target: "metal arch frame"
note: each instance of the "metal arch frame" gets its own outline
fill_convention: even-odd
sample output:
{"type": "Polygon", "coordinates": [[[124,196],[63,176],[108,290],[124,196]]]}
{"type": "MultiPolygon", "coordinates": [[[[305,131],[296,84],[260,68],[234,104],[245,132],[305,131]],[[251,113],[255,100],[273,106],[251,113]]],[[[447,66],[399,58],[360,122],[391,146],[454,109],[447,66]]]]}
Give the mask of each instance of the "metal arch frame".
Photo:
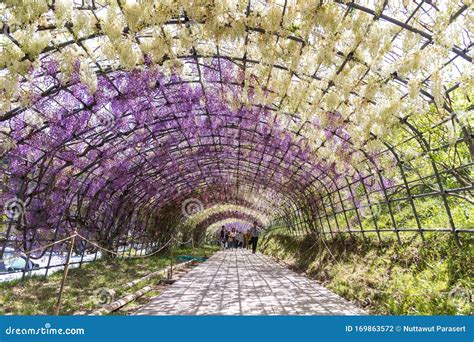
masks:
{"type": "Polygon", "coordinates": [[[214,213],[201,222],[197,223],[194,229],[196,232],[200,231],[204,231],[211,225],[227,219],[234,219],[232,218],[243,220],[250,222],[254,222],[255,221],[259,222],[260,226],[264,226],[263,225],[259,218],[243,211],[235,210],[226,210],[218,213],[214,213]]]}
{"type": "MultiPolygon", "coordinates": [[[[340,0],[335,0],[336,3],[343,4],[348,8],[358,10],[373,16],[375,20],[383,19],[392,24],[398,26],[403,30],[408,30],[420,35],[428,40],[426,44],[421,48],[423,48],[433,41],[432,36],[428,33],[400,21],[383,14],[383,8],[381,14],[376,14],[374,10],[355,3],[346,3],[340,0]]],[[[59,51],[66,46],[76,44],[83,49],[88,56],[90,54],[82,44],[83,41],[103,36],[102,32],[95,34],[66,42],[55,47],[48,47],[43,50],[42,54],[53,51],[59,51]]],[[[269,34],[274,36],[278,39],[285,39],[294,40],[304,45],[307,43],[301,38],[290,35],[286,37],[282,37],[275,32],[268,32],[262,29],[248,27],[246,32],[257,32],[263,34],[269,34]]],[[[472,58],[466,54],[472,45],[463,50],[456,47],[452,47],[452,52],[470,62],[472,62],[472,58]]],[[[190,21],[188,17],[182,17],[162,24],[165,25],[188,24],[196,22],[190,21]]],[[[3,32],[15,45],[19,46],[18,42],[11,36],[8,29],[8,25],[4,22],[4,28],[3,32]]],[[[468,6],[464,5],[452,16],[451,21],[458,17],[467,10],[468,6]]],[[[346,64],[349,59],[354,60],[354,56],[346,56],[341,52],[337,52],[338,55],[346,58],[342,64],[342,68],[346,64]]],[[[189,58],[193,59],[203,57],[194,53],[189,56],[178,56],[178,58],[189,58]]],[[[244,71],[246,62],[252,62],[245,57],[240,59],[244,64],[244,71]]],[[[104,70],[96,63],[99,73],[103,74],[107,70],[104,70]]],[[[422,0],[414,12],[415,12],[425,3],[429,3],[422,0]]],[[[405,84],[408,82],[396,76],[394,78],[405,84]]],[[[213,56],[206,56],[208,57],[227,58],[220,54],[213,56]]],[[[95,9],[87,7],[80,10],[90,10],[93,14],[95,9]]],[[[72,27],[72,23],[68,23],[66,26],[70,31],[72,27]]],[[[55,30],[54,26],[42,29],[46,30],[55,30]]],[[[8,118],[12,116],[12,111],[4,115],[8,118]]],[[[275,65],[271,66],[288,70],[285,67],[275,65]]],[[[123,33],[127,33],[130,29],[126,26],[123,33]]],[[[409,21],[414,13],[407,17],[409,21]]],[[[240,60],[237,58],[227,57],[234,60],[240,60]]],[[[283,10],[284,15],[286,3],[283,10]]],[[[250,13],[248,9],[247,15],[250,13]]],[[[252,61],[258,63],[258,61],[252,61]]]]}
{"type": "Polygon", "coordinates": [[[416,136],[415,135],[415,137],[416,137],[416,136]]]}
{"type": "MultiPolygon", "coordinates": [[[[441,195],[447,212],[449,217],[450,229],[457,239],[457,232],[468,231],[456,229],[450,213],[449,204],[447,201],[447,197],[448,191],[443,189],[442,183],[439,171],[435,162],[429,153],[431,150],[428,144],[423,136],[423,132],[419,132],[416,128],[411,125],[407,122],[405,122],[414,135],[411,137],[417,141],[425,153],[430,156],[432,165],[434,170],[434,175],[440,188],[439,195],[441,195]]],[[[414,28],[408,24],[400,22],[395,19],[388,17],[382,13],[376,15],[375,11],[359,5],[353,2],[345,5],[348,7],[363,11],[367,13],[371,14],[375,17],[383,19],[404,29],[410,30],[428,39],[428,43],[432,41],[432,37],[427,33],[414,28]]],[[[347,229],[350,233],[359,232],[350,229],[346,214],[346,212],[351,208],[345,208],[341,195],[341,191],[346,187],[339,187],[337,183],[333,181],[336,190],[329,191],[327,190],[324,196],[329,199],[331,208],[333,213],[328,215],[334,216],[338,230],[340,229],[336,216],[335,204],[338,204],[332,199],[332,194],[337,195],[342,206],[342,210],[341,212],[345,218],[345,222],[347,229]]],[[[385,143],[388,151],[392,153],[399,163],[400,173],[401,173],[405,188],[409,194],[406,199],[410,202],[417,221],[417,230],[423,238],[423,229],[418,221],[418,218],[413,200],[413,196],[409,193],[410,189],[402,167],[403,159],[402,161],[394,150],[394,146],[390,146],[385,143]]],[[[373,164],[376,171],[376,174],[384,191],[385,201],[390,209],[391,200],[392,201],[383,184],[382,174],[382,170],[379,170],[374,162],[369,158],[366,159],[373,164]]],[[[452,51],[458,56],[472,62],[471,57],[467,55],[469,49],[464,50],[454,47],[452,51]]],[[[253,31],[268,34],[272,34],[278,37],[278,39],[293,39],[298,41],[298,37],[280,37],[278,34],[265,32],[258,29],[249,28],[249,31],[253,31]]],[[[394,231],[399,238],[400,229],[398,229],[395,222],[394,227],[394,231]]],[[[254,62],[245,58],[240,59],[245,64],[254,62]]],[[[352,185],[346,178],[347,187],[352,192],[352,185]]],[[[457,16],[465,10],[466,5],[455,14],[457,16]]],[[[357,217],[359,217],[359,211],[354,202],[354,206],[357,217]]],[[[16,114],[12,112],[1,118],[4,119],[9,116],[16,114]]],[[[95,176],[91,173],[86,173],[86,177],[95,176]]],[[[195,54],[187,58],[196,58],[195,54]]],[[[369,194],[365,190],[365,195],[369,198],[369,194]]],[[[319,193],[321,200],[323,199],[323,194],[319,193]]],[[[218,55],[219,60],[225,56],[218,55]]],[[[393,221],[393,214],[389,208],[392,219],[393,221]]],[[[322,217],[320,216],[318,218],[322,223],[322,217]]],[[[429,94],[425,93],[425,96],[431,97],[429,94]]],[[[300,43],[304,44],[305,43],[302,39],[300,43]]],[[[359,150],[363,153],[366,154],[364,150],[359,150]]],[[[362,230],[361,226],[361,233],[368,230],[362,230]]],[[[397,80],[403,82],[403,80],[397,78],[397,80]]],[[[258,171],[261,164],[259,162],[258,167],[258,171]]],[[[466,191],[465,188],[458,191],[466,191]]],[[[328,218],[327,212],[324,217],[328,218]]],[[[325,212],[327,208],[323,206],[325,212]]],[[[378,234],[380,230],[376,228],[378,234]]],[[[301,196],[305,197],[304,192],[301,196]]],[[[299,210],[297,210],[299,216],[300,215],[299,210]]],[[[79,40],[80,44],[83,40],[79,40]]],[[[465,134],[466,140],[468,136],[465,134]]],[[[321,182],[318,178],[317,182],[321,182]]],[[[254,181],[257,179],[254,176],[254,181]]],[[[467,189],[468,190],[472,189],[472,187],[467,189]]],[[[342,1],[338,1],[337,2],[342,3],[342,1]]],[[[274,173],[277,172],[275,168],[274,173]]],[[[279,67],[275,65],[274,67],[279,67]]]]}

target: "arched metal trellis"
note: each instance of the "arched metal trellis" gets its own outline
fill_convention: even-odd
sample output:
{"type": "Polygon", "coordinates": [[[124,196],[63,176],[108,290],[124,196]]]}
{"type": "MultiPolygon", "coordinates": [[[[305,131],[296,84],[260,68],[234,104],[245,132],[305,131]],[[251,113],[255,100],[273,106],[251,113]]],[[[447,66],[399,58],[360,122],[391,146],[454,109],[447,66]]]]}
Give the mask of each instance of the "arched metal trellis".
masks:
{"type": "MultiPolygon", "coordinates": [[[[3,175],[1,195],[4,210],[0,258],[11,248],[28,253],[28,258],[39,258],[49,254],[46,271],[64,246],[51,244],[76,231],[108,249],[119,251],[133,245],[144,253],[163,246],[190,214],[183,211],[183,202],[193,200],[195,206],[244,204],[270,217],[274,227],[282,227],[300,235],[310,232],[333,236],[342,232],[362,235],[391,233],[416,232],[423,238],[426,231],[449,232],[457,240],[460,233],[472,233],[472,158],[474,151],[470,121],[472,86],[472,6],[460,1],[438,4],[428,1],[375,1],[373,8],[360,1],[294,2],[221,1],[198,4],[187,1],[43,1],[27,6],[27,2],[1,4],[2,32],[0,137],[3,175]],[[436,214],[424,202],[437,208],[436,214]]],[[[85,256],[98,250],[84,241],[74,246],[82,264],[85,256]]],[[[226,214],[212,214],[203,221],[208,226],[226,214]]]]}

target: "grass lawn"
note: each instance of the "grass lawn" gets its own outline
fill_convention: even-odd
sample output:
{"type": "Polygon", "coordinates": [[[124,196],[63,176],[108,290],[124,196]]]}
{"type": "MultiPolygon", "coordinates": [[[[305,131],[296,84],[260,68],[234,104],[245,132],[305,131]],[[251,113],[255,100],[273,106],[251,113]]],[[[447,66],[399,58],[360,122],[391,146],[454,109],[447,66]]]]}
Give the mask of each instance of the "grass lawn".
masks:
{"type": "Polygon", "coordinates": [[[322,243],[319,239],[310,236],[300,237],[281,235],[268,236],[262,239],[261,249],[265,253],[285,261],[298,270],[303,271],[336,293],[374,314],[409,315],[472,315],[474,307],[472,301],[474,290],[474,238],[468,234],[460,237],[464,246],[458,247],[450,234],[434,233],[425,233],[426,240],[424,244],[417,234],[405,233],[401,235],[402,245],[398,244],[393,235],[387,234],[380,243],[375,235],[367,234],[365,242],[360,235],[353,238],[347,235],[339,235],[322,243]]]}
{"type": "MultiPolygon", "coordinates": [[[[158,278],[149,279],[129,288],[124,288],[124,284],[142,277],[152,272],[165,268],[171,264],[170,252],[163,252],[147,258],[98,260],[98,261],[85,264],[81,268],[69,269],[62,300],[60,314],[64,315],[73,314],[79,311],[88,311],[100,308],[99,293],[102,289],[115,290],[114,299],[118,299],[124,295],[131,293],[147,285],[156,285],[158,278]]],[[[10,314],[19,315],[53,315],[56,303],[63,272],[58,272],[48,277],[41,277],[35,276],[27,278],[23,281],[17,280],[0,284],[0,315],[10,314]]],[[[174,258],[180,255],[210,256],[219,248],[212,246],[204,246],[202,247],[173,249],[174,258]]],[[[150,291],[145,298],[158,295],[157,291],[150,291]]]]}

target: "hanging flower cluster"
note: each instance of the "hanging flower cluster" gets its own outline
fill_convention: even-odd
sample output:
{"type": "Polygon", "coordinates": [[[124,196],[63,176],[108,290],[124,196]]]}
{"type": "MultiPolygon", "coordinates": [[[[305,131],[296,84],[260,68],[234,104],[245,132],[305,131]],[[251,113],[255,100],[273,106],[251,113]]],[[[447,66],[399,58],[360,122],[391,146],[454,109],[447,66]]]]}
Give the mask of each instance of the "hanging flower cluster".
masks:
{"type": "MultiPolygon", "coordinates": [[[[247,5],[248,1],[99,1],[80,7],[71,0],[54,1],[36,0],[32,1],[5,1],[0,8],[6,34],[1,36],[3,49],[0,66],[8,70],[1,83],[3,110],[8,111],[14,105],[16,85],[47,51],[57,56],[66,80],[70,75],[76,58],[81,58],[81,79],[93,92],[96,88],[95,71],[116,68],[131,70],[147,61],[162,66],[164,72],[179,71],[183,66],[182,57],[188,55],[208,57],[233,51],[242,51],[248,60],[244,78],[246,92],[253,80],[256,85],[254,102],[278,104],[279,113],[299,113],[303,119],[310,119],[328,111],[339,111],[344,119],[351,121],[350,129],[363,131],[356,142],[363,145],[371,132],[377,135],[396,124],[401,113],[422,113],[426,104],[418,95],[423,91],[430,94],[440,110],[444,111],[445,98],[443,89],[456,84],[472,86],[472,60],[462,47],[473,23],[472,4],[465,1],[449,1],[419,9],[415,2],[377,0],[374,8],[352,9],[351,3],[327,1],[287,2],[283,7],[275,3],[247,5]],[[464,61],[463,72],[459,73],[445,63],[454,54],[464,61]],[[382,19],[385,15],[399,21],[410,14],[410,22],[403,27],[382,19]],[[419,29],[418,25],[429,28],[428,34],[419,29]],[[410,96],[401,101],[406,93],[410,96]],[[430,15],[423,14],[429,9],[430,15]]],[[[242,56],[229,54],[234,59],[242,56]]]]}

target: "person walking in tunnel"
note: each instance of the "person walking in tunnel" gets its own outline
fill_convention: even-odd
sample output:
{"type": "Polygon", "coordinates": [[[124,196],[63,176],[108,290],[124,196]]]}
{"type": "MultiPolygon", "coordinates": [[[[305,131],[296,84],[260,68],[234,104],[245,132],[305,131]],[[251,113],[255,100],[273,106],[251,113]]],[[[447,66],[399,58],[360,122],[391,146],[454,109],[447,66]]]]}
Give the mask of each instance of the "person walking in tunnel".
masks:
{"type": "Polygon", "coordinates": [[[237,244],[236,237],[237,233],[235,228],[232,228],[232,229],[229,235],[229,248],[236,248],[236,242],[237,244]]]}
{"type": "Polygon", "coordinates": [[[243,233],[239,230],[237,233],[237,246],[238,248],[242,248],[244,243],[244,238],[243,233]]]}
{"type": "Polygon", "coordinates": [[[224,237],[224,248],[227,249],[229,248],[229,231],[227,230],[225,230],[224,237]]]}
{"type": "Polygon", "coordinates": [[[253,226],[250,230],[251,240],[252,249],[252,253],[256,253],[257,246],[258,240],[259,235],[258,226],[257,222],[255,221],[253,226]]]}
{"type": "Polygon", "coordinates": [[[244,234],[244,248],[249,249],[250,249],[251,245],[251,237],[250,230],[247,230],[244,234]]]}
{"type": "Polygon", "coordinates": [[[221,228],[220,235],[220,239],[221,249],[225,249],[226,246],[224,245],[226,244],[225,241],[225,228],[223,225],[221,228]]]}

